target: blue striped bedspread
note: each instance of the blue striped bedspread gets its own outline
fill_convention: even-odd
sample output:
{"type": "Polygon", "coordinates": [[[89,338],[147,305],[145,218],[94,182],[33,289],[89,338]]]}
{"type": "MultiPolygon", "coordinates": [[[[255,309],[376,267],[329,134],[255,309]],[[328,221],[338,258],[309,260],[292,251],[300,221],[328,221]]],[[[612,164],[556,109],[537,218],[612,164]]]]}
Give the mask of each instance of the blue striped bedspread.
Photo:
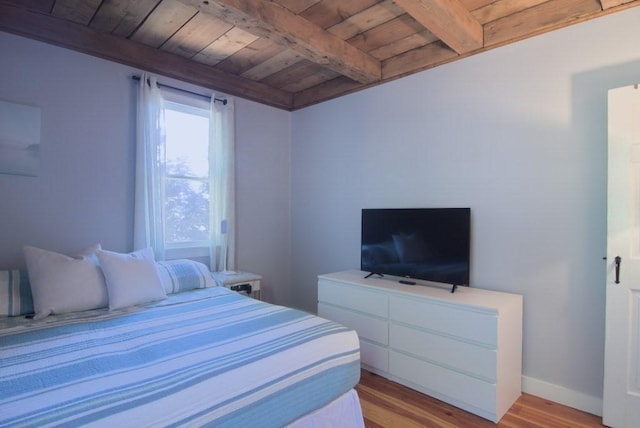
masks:
{"type": "Polygon", "coordinates": [[[298,310],[272,305],[239,295],[221,287],[216,287],[175,294],[161,302],[114,312],[103,310],[49,317],[41,321],[27,321],[7,318],[0,322],[0,426],[99,426],[122,427],[164,426],[281,427],[330,402],[356,385],[360,375],[358,338],[355,332],[340,325],[298,310]]]}

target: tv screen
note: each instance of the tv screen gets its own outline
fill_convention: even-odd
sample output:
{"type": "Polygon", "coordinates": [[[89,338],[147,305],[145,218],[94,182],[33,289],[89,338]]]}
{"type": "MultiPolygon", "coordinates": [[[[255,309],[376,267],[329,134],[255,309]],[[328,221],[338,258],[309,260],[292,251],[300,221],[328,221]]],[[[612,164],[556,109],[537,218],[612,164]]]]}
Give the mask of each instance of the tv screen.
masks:
{"type": "Polygon", "coordinates": [[[374,274],[387,275],[424,280],[455,285],[468,285],[470,266],[470,208],[410,208],[404,209],[393,208],[389,209],[362,209],[361,270],[374,274]]]}

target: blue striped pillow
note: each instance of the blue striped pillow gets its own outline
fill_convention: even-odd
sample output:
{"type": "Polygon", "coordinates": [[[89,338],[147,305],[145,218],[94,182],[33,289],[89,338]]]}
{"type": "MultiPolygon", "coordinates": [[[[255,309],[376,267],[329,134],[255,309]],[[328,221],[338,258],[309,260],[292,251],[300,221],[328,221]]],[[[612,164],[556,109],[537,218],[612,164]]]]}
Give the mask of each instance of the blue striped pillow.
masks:
{"type": "Polygon", "coordinates": [[[217,285],[208,268],[205,264],[191,260],[182,259],[177,260],[161,261],[157,262],[158,269],[157,270],[167,294],[185,291],[200,288],[216,287],[217,285]]]}
{"type": "Polygon", "coordinates": [[[27,271],[25,270],[5,270],[0,272],[0,316],[14,316],[30,314],[34,314],[33,301],[27,271]]]}

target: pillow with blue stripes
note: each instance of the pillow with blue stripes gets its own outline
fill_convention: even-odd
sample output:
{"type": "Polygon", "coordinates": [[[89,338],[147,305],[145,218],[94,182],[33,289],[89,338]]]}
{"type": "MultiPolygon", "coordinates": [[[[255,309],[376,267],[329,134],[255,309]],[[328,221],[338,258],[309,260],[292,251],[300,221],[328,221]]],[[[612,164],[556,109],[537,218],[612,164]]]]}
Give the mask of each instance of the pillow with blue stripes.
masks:
{"type": "Polygon", "coordinates": [[[28,315],[34,313],[33,302],[27,270],[4,270],[0,272],[0,316],[11,316],[28,315]]]}
{"type": "Polygon", "coordinates": [[[166,292],[168,294],[200,288],[216,287],[217,285],[208,268],[205,264],[191,260],[185,259],[176,259],[178,260],[158,261],[158,272],[166,292]]]}

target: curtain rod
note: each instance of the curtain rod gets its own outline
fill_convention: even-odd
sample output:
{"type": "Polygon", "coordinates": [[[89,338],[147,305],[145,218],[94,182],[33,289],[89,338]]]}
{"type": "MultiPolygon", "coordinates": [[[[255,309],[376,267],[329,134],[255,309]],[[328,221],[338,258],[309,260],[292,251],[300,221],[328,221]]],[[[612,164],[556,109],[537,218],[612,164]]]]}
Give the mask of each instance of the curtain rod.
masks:
{"type": "MultiPolygon", "coordinates": [[[[158,86],[163,87],[169,88],[175,90],[187,93],[205,98],[211,101],[211,97],[206,95],[187,90],[180,88],[176,88],[176,87],[160,83],[157,83],[158,86]]],[[[214,101],[220,102],[224,105],[227,105],[228,101],[227,99],[214,98],[214,101]]],[[[140,76],[134,75],[133,74],[132,79],[138,81],[140,80],[140,76]]]]}

